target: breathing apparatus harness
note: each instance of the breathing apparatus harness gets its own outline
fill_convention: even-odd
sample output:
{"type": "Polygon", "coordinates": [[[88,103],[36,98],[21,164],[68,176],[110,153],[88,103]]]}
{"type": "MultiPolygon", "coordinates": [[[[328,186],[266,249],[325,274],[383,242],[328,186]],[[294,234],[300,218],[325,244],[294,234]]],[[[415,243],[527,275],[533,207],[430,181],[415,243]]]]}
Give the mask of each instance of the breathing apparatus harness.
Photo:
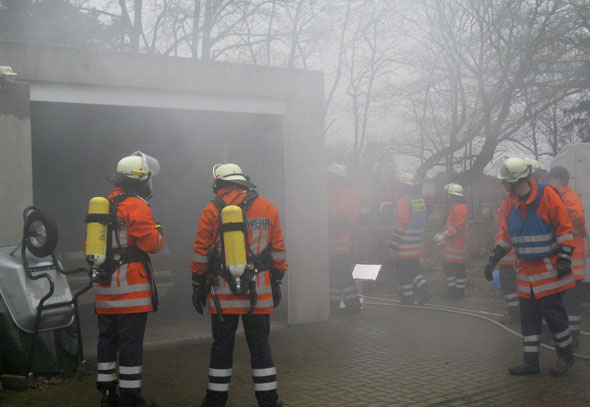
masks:
{"type": "Polygon", "coordinates": [[[159,304],[158,293],[154,276],[151,260],[148,254],[136,246],[132,246],[122,247],[119,236],[119,231],[125,231],[125,226],[124,221],[117,218],[117,213],[118,205],[126,199],[131,197],[135,197],[144,200],[149,205],[142,196],[132,193],[122,193],[107,199],[109,202],[109,214],[88,214],[86,217],[86,223],[97,222],[107,226],[106,260],[98,267],[93,267],[92,274],[93,281],[102,285],[107,285],[111,283],[112,276],[115,271],[123,265],[135,262],[141,262],[147,273],[152,293],[152,304],[155,313],[159,304]],[[116,247],[113,243],[113,235],[115,241],[116,247]]]}
{"type": "MultiPolygon", "coordinates": [[[[252,251],[248,237],[246,213],[259,195],[255,190],[245,190],[234,197],[228,204],[223,200],[223,196],[217,196],[212,201],[218,209],[218,227],[214,242],[219,238],[219,244],[211,248],[208,253],[210,269],[210,278],[214,279],[218,276],[224,279],[227,283],[232,293],[238,295],[250,294],[250,307],[248,311],[248,316],[252,313],[257,303],[256,278],[257,274],[270,268],[270,243],[261,253],[256,254],[252,251]],[[244,236],[247,263],[243,273],[239,278],[239,284],[237,284],[235,279],[232,275],[229,268],[225,263],[225,256],[224,233],[230,231],[241,231],[244,236]],[[242,222],[223,223],[221,214],[224,207],[229,205],[236,205],[242,210],[243,218],[242,222]],[[245,197],[240,204],[233,204],[234,201],[245,193],[245,197]]],[[[238,188],[231,188],[224,196],[233,191],[238,188]]]]}

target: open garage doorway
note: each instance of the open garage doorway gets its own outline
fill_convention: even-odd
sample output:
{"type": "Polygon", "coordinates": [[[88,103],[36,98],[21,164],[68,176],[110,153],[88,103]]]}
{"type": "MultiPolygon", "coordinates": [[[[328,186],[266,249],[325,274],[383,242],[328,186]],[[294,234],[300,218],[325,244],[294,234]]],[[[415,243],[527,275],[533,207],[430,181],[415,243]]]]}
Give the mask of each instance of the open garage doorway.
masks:
{"type": "MultiPolygon", "coordinates": [[[[160,160],[161,172],[153,178],[154,195],[150,202],[156,219],[163,225],[167,248],[164,253],[153,257],[160,298],[160,309],[151,319],[151,323],[164,327],[170,322],[187,315],[195,319],[190,297],[191,285],[189,266],[192,256],[192,245],[201,211],[213,197],[211,186],[213,164],[224,162],[237,162],[258,187],[260,194],[268,198],[283,214],[285,209],[284,168],[284,143],[282,117],[278,115],[199,111],[191,110],[46,102],[31,102],[33,182],[34,201],[55,216],[59,229],[58,255],[67,268],[83,263],[83,248],[85,236],[85,218],[89,199],[95,196],[107,196],[113,187],[103,178],[107,173],[113,172],[119,159],[137,150],[142,151],[160,160]]],[[[92,335],[96,325],[91,294],[85,294],[81,301],[81,310],[85,336],[92,335]]],[[[287,321],[286,303],[272,316],[275,322],[287,321]]],[[[208,329],[209,317],[202,317],[197,320],[208,329]]]]}

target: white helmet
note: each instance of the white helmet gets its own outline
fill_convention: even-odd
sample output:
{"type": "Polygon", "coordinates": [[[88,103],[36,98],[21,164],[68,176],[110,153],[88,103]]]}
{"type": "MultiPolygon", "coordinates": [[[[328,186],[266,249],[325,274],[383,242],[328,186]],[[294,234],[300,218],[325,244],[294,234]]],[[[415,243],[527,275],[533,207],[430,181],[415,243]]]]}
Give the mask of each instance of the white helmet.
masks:
{"type": "Polygon", "coordinates": [[[335,163],[331,163],[326,169],[328,173],[345,178],[349,178],[349,175],[347,167],[341,164],[335,163]]]}
{"type": "Polygon", "coordinates": [[[516,157],[511,157],[504,160],[500,166],[498,170],[497,178],[501,180],[505,181],[509,183],[515,183],[519,181],[527,178],[531,175],[532,169],[531,163],[524,159],[516,157]]]}
{"type": "Polygon", "coordinates": [[[257,188],[254,184],[250,182],[250,178],[244,174],[241,168],[236,164],[230,163],[225,164],[216,164],[213,168],[213,187],[216,188],[220,184],[216,185],[216,181],[226,181],[235,183],[243,186],[247,188],[257,188]]]}
{"type": "Polygon", "coordinates": [[[137,151],[123,158],[117,163],[117,173],[124,176],[141,181],[147,180],[152,176],[158,174],[160,170],[160,166],[158,160],[150,156],[139,151],[137,151]]]}
{"type": "Polygon", "coordinates": [[[447,189],[449,195],[455,195],[453,196],[463,197],[464,195],[463,187],[460,185],[456,183],[452,183],[448,185],[447,185],[445,189],[447,189]]]}
{"type": "Polygon", "coordinates": [[[403,172],[399,178],[399,182],[402,184],[411,186],[416,185],[415,177],[414,174],[407,172],[403,172]]]}

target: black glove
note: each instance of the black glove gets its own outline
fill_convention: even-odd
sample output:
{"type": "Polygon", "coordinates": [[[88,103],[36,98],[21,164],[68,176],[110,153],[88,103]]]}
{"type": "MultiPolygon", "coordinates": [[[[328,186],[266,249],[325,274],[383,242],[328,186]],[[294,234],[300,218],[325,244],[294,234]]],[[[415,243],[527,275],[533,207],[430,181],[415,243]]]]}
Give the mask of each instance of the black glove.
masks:
{"type": "Polygon", "coordinates": [[[271,283],[273,302],[273,307],[276,308],[280,303],[282,296],[281,287],[282,281],[280,280],[271,279],[271,283]]]}
{"type": "Polygon", "coordinates": [[[556,269],[557,273],[557,278],[560,279],[562,278],[571,272],[571,260],[562,257],[558,257],[557,261],[557,265],[556,269]]]}
{"type": "Polygon", "coordinates": [[[484,276],[486,279],[486,280],[491,282],[493,279],[493,273],[495,265],[495,264],[488,262],[484,268],[484,276]]]}
{"type": "Polygon", "coordinates": [[[207,284],[206,277],[198,275],[195,273],[193,273],[193,288],[192,299],[193,305],[195,309],[199,314],[203,315],[203,309],[206,305],[207,289],[207,284]]]}
{"type": "Polygon", "coordinates": [[[508,250],[498,245],[492,251],[488,259],[488,262],[484,268],[484,277],[489,281],[493,281],[493,272],[496,265],[506,254],[508,250]]]}
{"type": "Polygon", "coordinates": [[[573,247],[564,245],[559,245],[557,251],[558,254],[556,272],[557,270],[557,276],[559,280],[571,272],[571,256],[573,252],[573,247]]]}
{"type": "Polygon", "coordinates": [[[162,225],[157,221],[155,221],[156,227],[155,225],[156,230],[160,233],[160,235],[164,236],[163,231],[162,225]]]}
{"type": "Polygon", "coordinates": [[[394,232],[392,235],[392,239],[388,241],[388,247],[395,250],[398,247],[402,237],[401,235],[394,232]]]}

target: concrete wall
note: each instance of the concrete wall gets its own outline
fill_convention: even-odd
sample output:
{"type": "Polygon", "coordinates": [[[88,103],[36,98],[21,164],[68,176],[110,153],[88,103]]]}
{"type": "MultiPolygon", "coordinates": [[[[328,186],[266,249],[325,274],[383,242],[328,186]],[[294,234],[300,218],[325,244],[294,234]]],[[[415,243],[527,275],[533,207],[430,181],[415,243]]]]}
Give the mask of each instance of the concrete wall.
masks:
{"type": "MultiPolygon", "coordinates": [[[[0,78],[0,235],[0,246],[7,246],[18,245],[22,238],[23,222],[22,215],[23,209],[33,203],[32,180],[31,145],[30,105],[29,98],[29,85],[23,81],[5,82],[0,78]]],[[[0,66],[4,59],[0,58],[0,66]]]]}
{"type": "MultiPolygon", "coordinates": [[[[328,299],[329,285],[324,167],[323,78],[322,73],[242,65],[196,61],[188,59],[160,57],[0,42],[0,65],[10,65],[20,78],[29,82],[33,89],[42,89],[41,94],[65,92],[53,101],[68,102],[68,95],[76,95],[72,103],[108,103],[109,94],[114,101],[128,89],[138,94],[149,94],[152,101],[158,101],[157,92],[162,92],[166,100],[174,99],[191,100],[196,109],[281,115],[283,117],[285,192],[286,212],[281,214],[287,244],[289,311],[289,323],[296,324],[320,321],[328,318],[328,299]],[[99,88],[100,98],[93,96],[99,88]]],[[[7,144],[2,150],[3,155],[20,158],[0,161],[0,173],[12,172],[14,162],[18,160],[23,171],[21,199],[16,203],[13,197],[0,200],[4,220],[4,211],[31,199],[30,124],[25,121],[20,123],[20,132],[26,136],[7,144]]],[[[1,191],[9,190],[15,183],[5,177],[0,179],[1,191]]],[[[10,235],[20,235],[18,228],[10,227],[10,235]]],[[[12,212],[6,218],[14,219],[12,212]]]]}

